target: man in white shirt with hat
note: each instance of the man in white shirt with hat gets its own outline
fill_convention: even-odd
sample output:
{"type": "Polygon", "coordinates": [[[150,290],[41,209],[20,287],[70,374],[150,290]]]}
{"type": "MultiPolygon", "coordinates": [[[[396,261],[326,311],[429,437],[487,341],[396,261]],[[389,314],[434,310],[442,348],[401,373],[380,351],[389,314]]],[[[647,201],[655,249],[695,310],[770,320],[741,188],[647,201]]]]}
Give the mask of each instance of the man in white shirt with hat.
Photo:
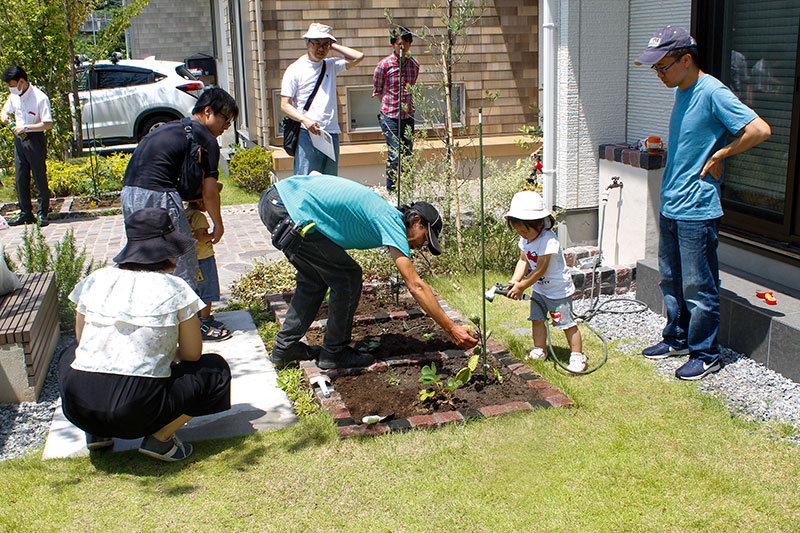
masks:
{"type": "Polygon", "coordinates": [[[11,66],[4,71],[0,77],[9,89],[10,95],[0,111],[0,119],[5,124],[10,125],[14,135],[15,173],[20,215],[7,223],[11,226],[35,223],[30,196],[31,172],[38,191],[39,211],[39,222],[42,227],[49,224],[48,217],[50,193],[46,173],[46,140],[44,132],[53,126],[49,99],[46,94],[28,82],[25,70],[18,66],[11,66]]]}
{"type": "Polygon", "coordinates": [[[313,22],[304,36],[307,52],[288,67],[283,76],[281,92],[281,110],[289,117],[301,123],[299,138],[294,160],[294,175],[309,175],[313,170],[328,175],[338,175],[339,135],[341,131],[338,121],[336,83],[337,74],[360,63],[365,57],[363,52],[341,45],[333,35],[331,26],[313,22]],[[331,135],[336,160],[330,158],[312,145],[311,135],[320,135],[321,129],[331,135]],[[322,80],[308,110],[303,111],[322,72],[323,64],[325,69],[322,80]],[[331,49],[343,57],[325,59],[331,49]]]}

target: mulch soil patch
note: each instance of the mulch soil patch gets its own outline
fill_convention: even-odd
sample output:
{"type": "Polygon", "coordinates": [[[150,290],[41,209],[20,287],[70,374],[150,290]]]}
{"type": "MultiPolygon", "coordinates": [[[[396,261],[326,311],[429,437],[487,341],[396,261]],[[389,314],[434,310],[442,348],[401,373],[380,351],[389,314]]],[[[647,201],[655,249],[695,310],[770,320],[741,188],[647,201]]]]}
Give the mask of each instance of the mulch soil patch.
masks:
{"type": "Polygon", "coordinates": [[[121,199],[119,195],[116,195],[111,197],[102,197],[98,198],[86,197],[74,197],[70,211],[83,211],[99,209],[106,209],[121,208],[121,199]]]}
{"type": "MultiPolygon", "coordinates": [[[[18,203],[10,202],[0,206],[0,215],[7,218],[13,213],[16,214],[19,210],[18,203]]],[[[57,213],[61,208],[64,202],[64,199],[58,198],[54,198],[50,200],[49,205],[50,213],[57,213]]],[[[38,213],[38,201],[32,199],[33,213],[38,213]]]]}
{"type": "MultiPolygon", "coordinates": [[[[363,288],[361,297],[355,315],[373,315],[377,313],[386,313],[418,308],[418,304],[416,302],[404,288],[397,298],[388,285],[377,286],[368,284],[363,288]]],[[[327,302],[323,302],[316,316],[317,320],[326,318],[328,315],[328,306],[327,302]]],[[[291,301],[291,294],[287,296],[287,302],[291,301]]]]}
{"type": "MultiPolygon", "coordinates": [[[[353,347],[358,350],[366,348],[369,343],[376,342],[380,345],[375,350],[369,350],[378,361],[409,354],[418,354],[458,349],[447,334],[431,319],[427,317],[420,317],[398,320],[389,320],[362,325],[354,325],[352,335],[354,340],[353,347]]],[[[322,345],[324,330],[317,329],[307,331],[306,336],[310,345],[322,345]]]]}
{"type": "MultiPolygon", "coordinates": [[[[359,421],[365,416],[376,414],[383,416],[389,414],[396,418],[407,418],[418,415],[427,415],[469,408],[473,409],[511,402],[535,402],[542,399],[536,391],[528,388],[525,381],[496,360],[490,353],[487,357],[487,378],[481,370],[482,356],[470,382],[456,389],[451,401],[444,398],[422,402],[419,397],[421,389],[430,387],[419,382],[423,362],[391,365],[353,375],[342,376],[333,380],[334,389],[340,393],[354,420],[359,421]],[[500,372],[501,380],[496,379],[493,368],[500,372]]],[[[449,377],[454,377],[467,363],[467,356],[443,359],[435,363],[437,373],[444,375],[443,382],[449,377]]]]}

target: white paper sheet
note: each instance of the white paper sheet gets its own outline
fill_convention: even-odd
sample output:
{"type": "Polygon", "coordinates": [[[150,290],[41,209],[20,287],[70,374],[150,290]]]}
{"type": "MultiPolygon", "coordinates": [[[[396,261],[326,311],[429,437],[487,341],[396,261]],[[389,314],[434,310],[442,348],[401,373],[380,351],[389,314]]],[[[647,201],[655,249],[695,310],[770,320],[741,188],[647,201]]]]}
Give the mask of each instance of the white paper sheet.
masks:
{"type": "Polygon", "coordinates": [[[321,129],[320,130],[320,136],[309,132],[312,144],[315,148],[323,153],[333,161],[337,160],[334,148],[332,137],[329,133],[321,129]]]}

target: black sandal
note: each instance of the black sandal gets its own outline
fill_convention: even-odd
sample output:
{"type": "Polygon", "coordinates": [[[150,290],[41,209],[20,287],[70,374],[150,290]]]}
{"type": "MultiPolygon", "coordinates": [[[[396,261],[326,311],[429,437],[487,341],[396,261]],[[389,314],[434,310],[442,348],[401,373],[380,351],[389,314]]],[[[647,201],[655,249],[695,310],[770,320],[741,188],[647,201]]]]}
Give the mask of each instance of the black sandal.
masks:
{"type": "Polygon", "coordinates": [[[232,333],[226,329],[214,327],[208,324],[202,324],[200,330],[201,328],[202,340],[205,341],[218,341],[226,339],[232,336],[232,333]]]}
{"type": "Polygon", "coordinates": [[[204,318],[201,317],[200,320],[202,324],[211,326],[218,329],[226,329],[225,324],[220,321],[215,319],[213,314],[208,317],[204,318]]]}

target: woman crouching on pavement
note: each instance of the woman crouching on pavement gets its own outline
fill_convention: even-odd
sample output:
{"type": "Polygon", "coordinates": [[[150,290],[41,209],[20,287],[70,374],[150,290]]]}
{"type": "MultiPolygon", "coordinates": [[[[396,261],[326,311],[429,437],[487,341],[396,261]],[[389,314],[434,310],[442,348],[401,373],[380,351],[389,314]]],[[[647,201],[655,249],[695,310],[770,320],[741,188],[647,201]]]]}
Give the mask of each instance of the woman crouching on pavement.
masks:
{"type": "Polygon", "coordinates": [[[59,379],[64,415],[75,425],[85,431],[88,450],[95,450],[113,445],[113,437],[128,439],[144,437],[139,449],[140,453],[168,462],[181,461],[192,453],[192,446],[179,440],[174,433],[193,417],[221,412],[230,408],[230,370],[225,360],[217,354],[202,354],[201,331],[197,313],[205,304],[182,278],[168,274],[174,269],[176,259],[196,245],[193,239],[175,231],[167,211],[161,208],[143,208],[125,219],[127,245],[114,259],[118,266],[99,269],[80,282],[68,297],[77,304],[76,331],[78,346],[65,351],[59,363],[59,379]]]}

